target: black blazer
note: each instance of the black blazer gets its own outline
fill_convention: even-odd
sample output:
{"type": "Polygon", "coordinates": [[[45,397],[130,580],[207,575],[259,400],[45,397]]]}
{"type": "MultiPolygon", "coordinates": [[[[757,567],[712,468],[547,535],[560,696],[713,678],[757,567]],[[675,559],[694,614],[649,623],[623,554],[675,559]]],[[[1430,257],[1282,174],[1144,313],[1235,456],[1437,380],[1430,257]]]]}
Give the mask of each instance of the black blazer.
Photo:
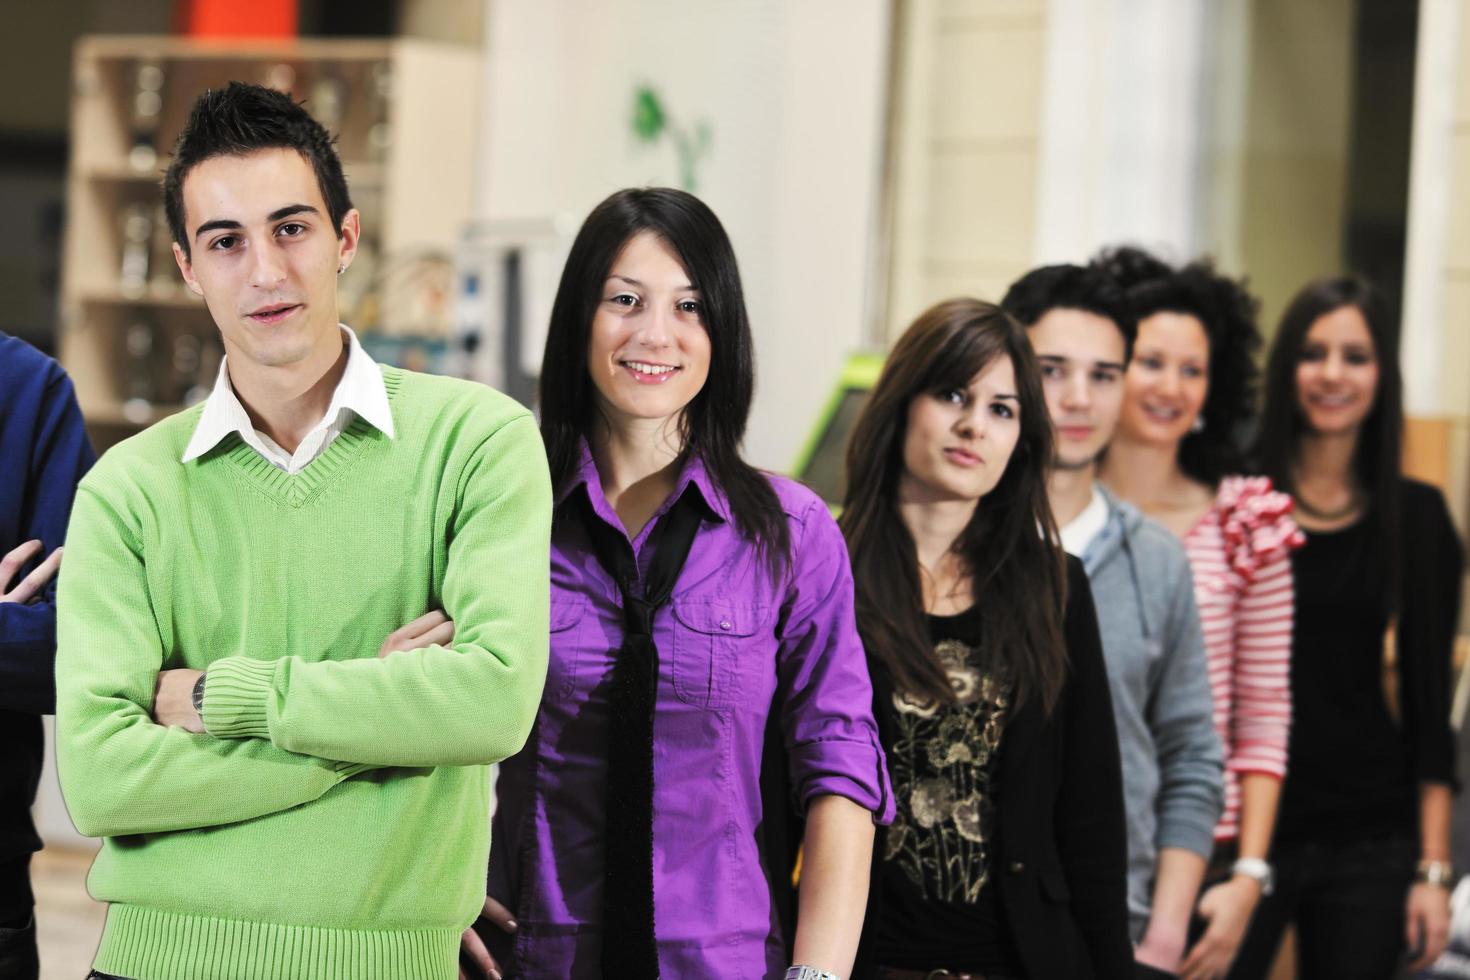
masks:
{"type": "MultiPolygon", "coordinates": [[[[1029,980],[1122,980],[1134,976],[1126,897],[1126,836],[1119,751],[1092,594],[1081,563],[1068,557],[1068,603],[1064,626],[1070,671],[1059,700],[1049,720],[1033,698],[1008,723],[998,757],[1000,798],[996,824],[994,884],[1018,955],[1029,980]]],[[[884,848],[880,828],[866,918],[854,978],[873,976],[872,948],[884,908],[877,865],[884,848]]],[[[885,747],[893,741],[892,687],[883,670],[874,669],[875,712],[885,747]]]]}

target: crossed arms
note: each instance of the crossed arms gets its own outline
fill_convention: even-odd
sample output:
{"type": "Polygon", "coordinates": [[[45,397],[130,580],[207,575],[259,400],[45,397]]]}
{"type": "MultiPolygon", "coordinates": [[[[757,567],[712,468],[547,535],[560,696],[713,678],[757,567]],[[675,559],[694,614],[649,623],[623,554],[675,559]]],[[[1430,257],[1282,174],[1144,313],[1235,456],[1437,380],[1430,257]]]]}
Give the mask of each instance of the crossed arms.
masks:
{"type": "Polygon", "coordinates": [[[154,722],[164,651],[153,612],[139,531],[106,492],[86,483],[77,495],[60,584],[57,663],[58,769],[69,811],[80,832],[92,836],[115,836],[224,825],[284,810],[318,799],[340,781],[371,767],[477,765],[497,761],[520,750],[534,718],[546,669],[550,494],[544,451],[531,418],[523,415],[501,426],[471,455],[461,479],[461,497],[447,532],[450,542],[442,592],[444,610],[455,620],[454,639],[380,657],[378,648],[351,652],[348,659],[309,661],[291,656],[272,661],[232,655],[210,662],[201,735],[154,722]]]}

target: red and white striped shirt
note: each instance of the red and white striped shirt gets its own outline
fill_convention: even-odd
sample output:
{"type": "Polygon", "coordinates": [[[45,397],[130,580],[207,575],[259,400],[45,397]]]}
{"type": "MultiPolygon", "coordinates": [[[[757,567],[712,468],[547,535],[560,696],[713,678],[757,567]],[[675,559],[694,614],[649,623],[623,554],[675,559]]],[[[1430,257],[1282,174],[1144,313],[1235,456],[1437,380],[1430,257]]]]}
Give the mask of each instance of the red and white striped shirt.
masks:
{"type": "Polygon", "coordinates": [[[1225,808],[1214,833],[1217,841],[1235,840],[1239,829],[1240,775],[1254,771],[1284,778],[1291,716],[1289,679],[1294,603],[1294,589],[1289,554],[1306,540],[1291,518],[1292,498],[1273,490],[1269,479],[1262,477],[1229,477],[1221,482],[1214,504],[1183,539],[1193,576],[1206,649],[1208,670],[1214,701],[1214,723],[1225,753],[1225,808]]]}

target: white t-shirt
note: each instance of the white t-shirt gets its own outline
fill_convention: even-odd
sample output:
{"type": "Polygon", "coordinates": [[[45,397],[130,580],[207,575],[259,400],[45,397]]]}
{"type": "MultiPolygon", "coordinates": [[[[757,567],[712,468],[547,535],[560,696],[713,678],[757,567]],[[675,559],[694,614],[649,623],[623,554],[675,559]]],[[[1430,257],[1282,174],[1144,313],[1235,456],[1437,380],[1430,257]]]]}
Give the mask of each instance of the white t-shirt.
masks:
{"type": "Polygon", "coordinates": [[[1060,529],[1061,542],[1066,552],[1080,558],[1092,542],[1107,524],[1108,508],[1105,500],[1094,484],[1090,502],[1075,518],[1060,529]]]}

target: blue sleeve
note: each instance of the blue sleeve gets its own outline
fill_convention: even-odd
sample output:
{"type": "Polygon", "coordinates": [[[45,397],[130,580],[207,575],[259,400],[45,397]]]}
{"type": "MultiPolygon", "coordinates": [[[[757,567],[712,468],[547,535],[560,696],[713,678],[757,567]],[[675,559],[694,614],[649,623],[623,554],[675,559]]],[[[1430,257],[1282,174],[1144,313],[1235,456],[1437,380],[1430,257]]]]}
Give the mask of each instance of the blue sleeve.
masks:
{"type": "MultiPolygon", "coordinates": [[[[96,459],[69,378],[57,367],[41,392],[41,402],[25,411],[18,406],[6,406],[11,413],[31,415],[34,425],[4,425],[0,456],[6,470],[15,465],[19,473],[6,473],[5,479],[19,478],[20,486],[16,541],[3,543],[6,551],[32,539],[43,541],[43,557],[62,544],[77,484],[96,459]]],[[[55,699],[55,580],[31,604],[0,603],[0,709],[36,714],[52,713],[55,699]]],[[[21,570],[16,582],[33,568],[33,564],[21,570]]],[[[8,589],[14,582],[0,584],[0,588],[8,589]]]]}
{"type": "Polygon", "coordinates": [[[1213,699],[1208,676],[1207,656],[1189,567],[1181,551],[1177,568],[1161,581],[1172,585],[1174,593],[1165,630],[1158,680],[1149,708],[1149,725],[1155,736],[1160,782],[1157,801],[1156,847],[1183,848],[1209,860],[1214,848],[1214,830],[1224,807],[1223,748],[1213,723],[1213,699]]]}

